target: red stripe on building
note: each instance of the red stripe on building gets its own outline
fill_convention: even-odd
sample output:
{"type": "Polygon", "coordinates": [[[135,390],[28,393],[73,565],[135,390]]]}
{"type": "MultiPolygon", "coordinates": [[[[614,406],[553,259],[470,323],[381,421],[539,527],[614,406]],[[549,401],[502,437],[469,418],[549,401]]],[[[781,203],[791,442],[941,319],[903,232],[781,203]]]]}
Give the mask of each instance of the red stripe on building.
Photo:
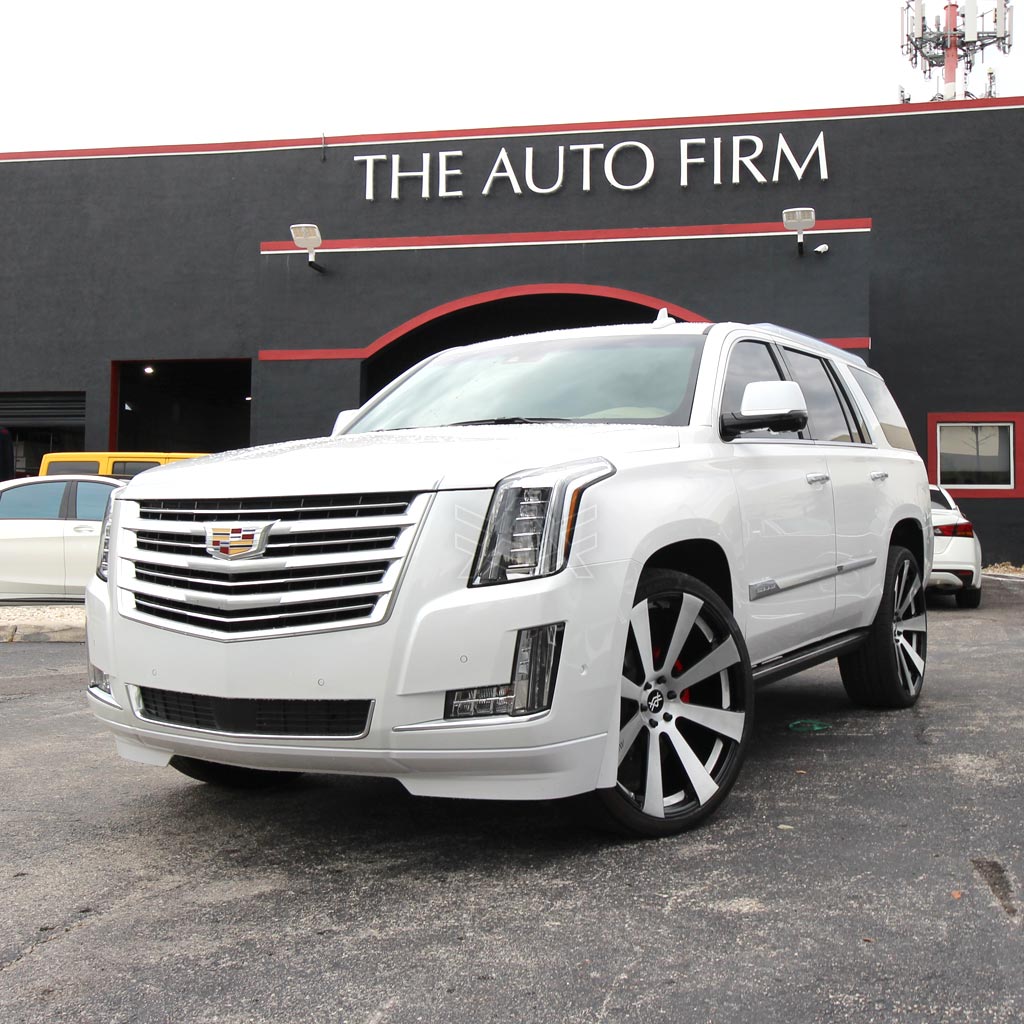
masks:
{"type": "Polygon", "coordinates": [[[869,350],[871,347],[871,341],[870,337],[849,337],[847,338],[824,338],[823,340],[832,345],[845,350],[869,350]]]}
{"type": "MultiPolygon", "coordinates": [[[[456,247],[574,243],[723,237],[749,235],[765,235],[780,236],[790,234],[778,221],[753,223],[586,229],[535,232],[363,238],[324,240],[317,252],[348,252],[365,250],[416,249],[456,247]]],[[[808,235],[835,232],[862,232],[872,230],[871,217],[819,221],[808,235]]],[[[263,241],[259,247],[262,255],[306,253],[290,241],[263,241]]]]}
{"type": "Polygon", "coordinates": [[[385,143],[425,142],[464,139],[666,129],[721,125],[736,125],[939,113],[950,111],[1024,107],[1024,97],[996,97],[983,99],[837,108],[814,108],[786,111],[708,115],[684,118],[664,118],[603,122],[590,122],[387,133],[275,140],[115,147],[62,150],[44,150],[0,153],[0,161],[12,161],[238,153],[250,151],[345,146],[385,143]]]}

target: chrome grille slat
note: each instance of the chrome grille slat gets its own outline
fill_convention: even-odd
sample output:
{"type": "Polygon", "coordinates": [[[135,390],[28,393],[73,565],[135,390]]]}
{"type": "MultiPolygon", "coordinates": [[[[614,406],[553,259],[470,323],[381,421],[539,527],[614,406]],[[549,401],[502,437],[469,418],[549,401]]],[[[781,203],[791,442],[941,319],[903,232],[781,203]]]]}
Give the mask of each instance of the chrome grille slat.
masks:
{"type": "MultiPolygon", "coordinates": [[[[415,516],[390,514],[375,517],[368,522],[364,521],[344,523],[336,519],[320,518],[297,521],[276,521],[271,514],[260,518],[254,515],[245,522],[275,522],[275,536],[288,536],[301,537],[319,532],[336,533],[351,531],[362,533],[372,529],[380,530],[399,528],[415,524],[415,516]]],[[[230,525],[234,520],[209,518],[192,521],[162,520],[149,520],[140,518],[137,525],[131,527],[136,533],[155,536],[164,536],[168,538],[202,536],[202,526],[209,521],[230,525]]]]}
{"type": "MultiPolygon", "coordinates": [[[[235,593],[190,587],[187,591],[187,603],[204,611],[227,612],[233,609],[265,609],[269,615],[286,615],[292,607],[309,602],[341,601],[357,597],[375,601],[388,589],[380,585],[360,583],[323,588],[279,589],[272,591],[235,593]]],[[[133,589],[137,601],[177,602],[183,593],[181,589],[138,579],[133,589]]]]}
{"type": "MultiPolygon", "coordinates": [[[[279,536],[271,533],[266,550],[268,556],[282,558],[303,554],[340,553],[355,551],[372,551],[392,548],[401,533],[400,527],[387,530],[351,530],[321,531],[305,534],[287,534],[279,536]],[[299,535],[303,540],[293,539],[299,535]]],[[[177,554],[203,555],[206,549],[206,538],[186,539],[187,535],[148,531],[135,529],[137,550],[177,554]]]]}
{"type": "Polygon", "coordinates": [[[136,562],[135,579],[169,587],[186,587],[192,590],[205,590],[211,592],[232,592],[246,588],[250,590],[314,589],[330,586],[344,585],[344,581],[362,584],[380,582],[389,567],[389,562],[358,563],[334,569],[330,567],[314,567],[261,572],[250,572],[237,577],[233,574],[223,574],[202,570],[177,569],[153,563],[136,562]]]}
{"type": "Polygon", "coordinates": [[[386,616],[406,553],[431,496],[401,492],[393,494],[151,500],[128,502],[120,523],[118,584],[125,596],[120,606],[123,614],[205,636],[241,637],[278,635],[335,625],[372,624],[386,616]],[[243,541],[229,550],[240,558],[218,558],[210,554],[227,532],[230,527],[243,541]],[[246,550],[246,526],[265,529],[263,552],[246,550]],[[209,551],[207,525],[220,528],[209,551]]]}
{"type": "Polygon", "coordinates": [[[176,602],[152,599],[142,594],[136,594],[136,606],[143,610],[182,622],[203,622],[215,624],[228,631],[238,631],[256,624],[267,624],[280,621],[287,624],[314,617],[319,621],[337,621],[364,616],[373,610],[376,599],[346,599],[341,601],[311,602],[289,606],[279,606],[260,614],[242,614],[253,609],[207,609],[199,612],[195,603],[176,602]]]}
{"type": "MultiPolygon", "coordinates": [[[[265,555],[259,558],[230,563],[230,576],[239,579],[248,574],[275,571],[283,571],[295,568],[343,568],[381,561],[395,562],[400,561],[405,552],[405,540],[401,537],[398,545],[383,552],[335,552],[327,554],[311,554],[305,551],[301,557],[272,557],[265,555]]],[[[203,550],[201,555],[194,554],[140,551],[127,542],[118,551],[119,556],[141,564],[157,566],[166,571],[199,571],[223,569],[227,563],[211,559],[203,550]]]]}
{"type": "Polygon", "coordinates": [[[140,502],[140,521],[160,520],[194,522],[230,522],[234,516],[241,520],[284,520],[314,518],[356,518],[403,514],[416,496],[410,492],[357,495],[322,495],[240,498],[234,499],[190,499],[146,500],[140,502]]]}

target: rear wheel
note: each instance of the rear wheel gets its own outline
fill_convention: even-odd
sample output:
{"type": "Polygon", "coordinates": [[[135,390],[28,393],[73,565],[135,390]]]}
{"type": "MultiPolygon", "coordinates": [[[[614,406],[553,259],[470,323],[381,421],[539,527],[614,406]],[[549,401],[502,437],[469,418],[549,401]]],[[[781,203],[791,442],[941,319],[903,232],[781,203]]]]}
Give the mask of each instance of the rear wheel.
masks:
{"type": "Polygon", "coordinates": [[[842,680],[850,700],[867,707],[904,708],[913,705],[919,697],[924,678],[927,648],[927,619],[924,587],[917,560],[908,549],[894,545],[889,550],[881,601],[865,644],[854,652],[839,659],[842,680]]]}
{"type": "Polygon", "coordinates": [[[298,778],[302,773],[262,770],[201,760],[182,756],[173,756],[169,762],[171,766],[183,774],[199,781],[213,785],[228,788],[254,789],[285,785],[298,778]]]}
{"type": "Polygon", "coordinates": [[[980,607],[981,599],[981,587],[964,587],[956,593],[955,597],[957,606],[963,609],[975,609],[980,607]]]}
{"type": "Polygon", "coordinates": [[[670,570],[652,570],[642,576],[631,615],[622,671],[620,696],[618,785],[598,792],[599,799],[619,830],[642,836],[664,836],[690,829],[711,814],[723,802],[737,777],[752,733],[754,689],[745,642],[727,606],[716,593],[695,578],[670,570]]]}

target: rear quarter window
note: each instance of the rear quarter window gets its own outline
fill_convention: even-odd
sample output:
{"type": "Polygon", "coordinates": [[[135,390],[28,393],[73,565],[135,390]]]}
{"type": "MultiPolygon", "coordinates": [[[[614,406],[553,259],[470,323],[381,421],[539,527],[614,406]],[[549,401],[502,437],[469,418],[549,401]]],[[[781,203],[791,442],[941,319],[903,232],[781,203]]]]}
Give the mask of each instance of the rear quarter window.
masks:
{"type": "Polygon", "coordinates": [[[881,427],[885,439],[892,447],[916,452],[916,448],[904,418],[886,385],[880,378],[857,368],[851,367],[851,373],[867,399],[881,427]]]}

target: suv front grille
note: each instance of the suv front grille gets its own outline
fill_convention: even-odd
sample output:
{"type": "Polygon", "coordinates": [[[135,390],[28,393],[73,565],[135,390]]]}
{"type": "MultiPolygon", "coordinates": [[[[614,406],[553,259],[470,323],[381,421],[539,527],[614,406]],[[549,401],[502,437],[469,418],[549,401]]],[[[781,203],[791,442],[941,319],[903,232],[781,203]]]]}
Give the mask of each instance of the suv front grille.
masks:
{"type": "Polygon", "coordinates": [[[229,499],[182,499],[123,502],[116,549],[120,612],[125,616],[208,637],[233,640],[379,622],[386,616],[407,554],[432,495],[400,492],[229,499]],[[232,557],[215,557],[227,551],[232,557]]]}
{"type": "Polygon", "coordinates": [[[137,708],[140,717],[163,724],[237,735],[356,738],[366,734],[372,704],[371,700],[322,700],[240,699],[224,698],[139,687],[137,708]]]}

